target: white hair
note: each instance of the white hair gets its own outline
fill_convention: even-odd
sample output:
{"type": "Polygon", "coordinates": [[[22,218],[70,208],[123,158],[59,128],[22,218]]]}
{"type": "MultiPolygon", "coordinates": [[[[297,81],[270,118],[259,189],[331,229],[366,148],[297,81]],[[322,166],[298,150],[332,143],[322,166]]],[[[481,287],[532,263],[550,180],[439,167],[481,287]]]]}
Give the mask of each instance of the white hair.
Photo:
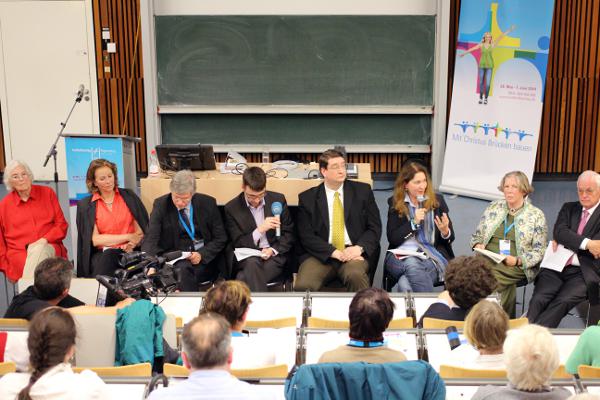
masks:
{"type": "Polygon", "coordinates": [[[33,174],[29,166],[24,161],[18,160],[11,160],[6,166],[4,171],[3,178],[3,182],[6,188],[9,192],[13,190],[12,186],[10,184],[10,178],[13,173],[14,169],[20,166],[24,169],[26,173],[29,177],[32,183],[34,179],[33,174]]]}
{"type": "Polygon", "coordinates": [[[580,174],[577,180],[578,185],[581,181],[589,179],[593,179],[595,181],[597,189],[598,188],[600,188],[600,174],[592,170],[586,170],[580,174]]]}
{"type": "Polygon", "coordinates": [[[172,178],[170,185],[170,192],[180,194],[188,193],[192,193],[192,194],[196,192],[196,178],[194,174],[191,170],[181,170],[176,173],[172,178]]]}
{"type": "Polygon", "coordinates": [[[513,330],[509,331],[503,347],[508,379],[518,390],[532,391],[538,390],[549,383],[552,376],[559,366],[559,355],[557,343],[548,329],[539,325],[529,324],[513,330]]]}

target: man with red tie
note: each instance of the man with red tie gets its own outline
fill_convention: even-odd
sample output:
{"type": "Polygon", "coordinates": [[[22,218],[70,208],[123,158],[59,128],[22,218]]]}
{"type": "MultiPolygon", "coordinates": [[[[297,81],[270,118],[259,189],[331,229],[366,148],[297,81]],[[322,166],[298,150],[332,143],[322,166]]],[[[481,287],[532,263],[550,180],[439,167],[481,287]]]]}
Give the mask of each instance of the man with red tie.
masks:
{"type": "Polygon", "coordinates": [[[527,316],[530,322],[552,328],[557,327],[562,319],[572,307],[588,298],[592,305],[598,304],[599,300],[600,266],[600,211],[598,207],[600,200],[600,174],[593,171],[585,171],[579,177],[577,183],[579,202],[569,202],[564,204],[560,211],[555,224],[553,233],[555,242],[574,252],[573,256],[569,258],[561,272],[550,269],[542,268],[535,281],[535,289],[528,309],[527,316]]]}

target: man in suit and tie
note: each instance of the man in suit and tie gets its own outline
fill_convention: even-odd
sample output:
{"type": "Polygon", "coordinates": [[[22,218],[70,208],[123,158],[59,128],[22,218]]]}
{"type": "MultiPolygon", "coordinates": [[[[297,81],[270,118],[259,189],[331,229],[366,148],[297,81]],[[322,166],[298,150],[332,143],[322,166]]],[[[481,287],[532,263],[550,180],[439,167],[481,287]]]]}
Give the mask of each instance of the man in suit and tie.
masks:
{"type": "Polygon", "coordinates": [[[178,250],[189,252],[187,259],[176,262],[175,266],[178,271],[179,289],[183,291],[198,291],[200,283],[215,279],[224,261],[222,252],[227,242],[227,235],[214,197],[196,193],[196,178],[191,170],[182,170],[175,174],[170,183],[170,193],[157,198],[154,202],[148,230],[142,245],[142,251],[152,255],[157,255],[178,250]]]}
{"type": "Polygon", "coordinates": [[[536,279],[534,292],[528,309],[527,316],[530,322],[552,328],[557,327],[562,319],[572,307],[588,298],[592,305],[598,303],[598,287],[600,280],[600,211],[598,207],[600,200],[600,175],[593,171],[585,171],[578,177],[577,184],[579,202],[569,202],[564,204],[559,213],[554,228],[555,250],[558,243],[575,253],[567,261],[562,271],[558,272],[552,269],[542,268],[536,279]]]}
{"type": "Polygon", "coordinates": [[[225,205],[225,224],[234,248],[249,248],[261,250],[262,257],[250,257],[237,262],[237,273],[236,278],[246,283],[252,292],[267,292],[267,283],[281,275],[283,271],[294,240],[293,222],[283,194],[266,190],[267,181],[265,172],[260,167],[249,167],[244,172],[242,178],[242,192],[225,205]]]}
{"type": "Polygon", "coordinates": [[[370,185],[346,179],[346,162],[343,154],[336,150],[329,149],[319,157],[319,168],[324,179],[323,183],[300,194],[299,199],[299,209],[297,221],[300,242],[305,252],[301,257],[299,270],[295,285],[295,290],[302,291],[306,290],[317,291],[330,281],[339,277],[349,291],[354,292],[370,286],[369,275],[370,268],[376,267],[380,250],[381,222],[379,212],[370,185]]]}

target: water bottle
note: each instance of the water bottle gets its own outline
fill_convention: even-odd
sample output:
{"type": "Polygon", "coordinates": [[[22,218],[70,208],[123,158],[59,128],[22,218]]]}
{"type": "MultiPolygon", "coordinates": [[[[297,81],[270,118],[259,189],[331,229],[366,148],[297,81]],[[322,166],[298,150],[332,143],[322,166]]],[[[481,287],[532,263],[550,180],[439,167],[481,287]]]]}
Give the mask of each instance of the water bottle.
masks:
{"type": "Polygon", "coordinates": [[[157,178],[161,176],[160,168],[156,152],[157,151],[153,149],[149,157],[148,170],[148,176],[151,178],[157,178]]]}

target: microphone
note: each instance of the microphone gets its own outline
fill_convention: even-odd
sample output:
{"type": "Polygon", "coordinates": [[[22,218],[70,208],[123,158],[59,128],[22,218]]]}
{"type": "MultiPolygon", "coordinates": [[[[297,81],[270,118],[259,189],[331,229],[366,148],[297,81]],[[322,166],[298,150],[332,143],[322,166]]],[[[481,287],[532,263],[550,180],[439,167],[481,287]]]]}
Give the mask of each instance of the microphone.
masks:
{"type": "MultiPolygon", "coordinates": [[[[281,214],[283,210],[283,206],[281,202],[274,202],[271,207],[271,211],[274,217],[280,217],[281,214]]],[[[279,237],[281,236],[281,229],[279,225],[276,229],[276,236],[279,237]]]]}
{"type": "MultiPolygon", "coordinates": [[[[426,199],[426,197],[422,195],[418,195],[417,198],[418,205],[417,207],[418,209],[423,208],[424,208],[424,203],[426,199]]],[[[418,229],[420,228],[420,224],[416,224],[416,228],[418,229]]]]}

